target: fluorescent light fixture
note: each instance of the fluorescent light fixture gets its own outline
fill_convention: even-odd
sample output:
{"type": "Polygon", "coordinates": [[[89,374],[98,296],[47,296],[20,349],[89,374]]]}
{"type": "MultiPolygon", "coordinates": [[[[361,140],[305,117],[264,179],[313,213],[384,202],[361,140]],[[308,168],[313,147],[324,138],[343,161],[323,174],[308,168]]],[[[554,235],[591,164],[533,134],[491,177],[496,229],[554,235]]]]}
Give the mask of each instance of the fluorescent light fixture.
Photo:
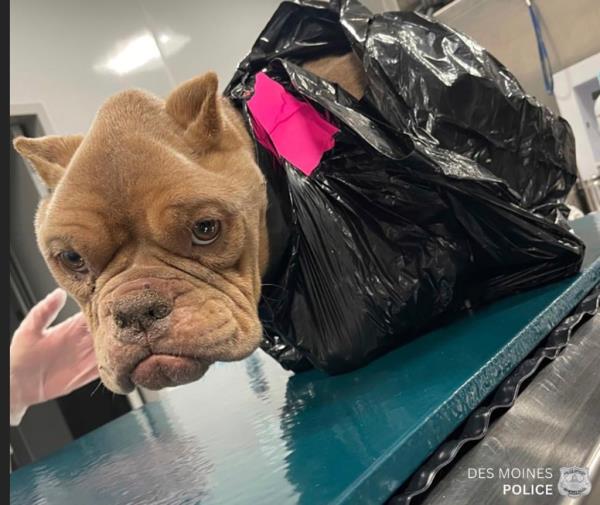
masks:
{"type": "Polygon", "coordinates": [[[119,75],[123,75],[129,73],[142,67],[153,61],[159,60],[161,56],[159,49],[153,36],[149,33],[134,37],[123,43],[102,63],[94,67],[98,70],[104,70],[119,75]]]}
{"type": "Polygon", "coordinates": [[[159,67],[162,56],[169,56],[179,51],[189,42],[191,38],[171,33],[161,33],[155,38],[151,32],[145,32],[118,43],[113,51],[100,62],[93,66],[97,72],[109,72],[120,76],[142,70],[149,70],[159,67]]]}

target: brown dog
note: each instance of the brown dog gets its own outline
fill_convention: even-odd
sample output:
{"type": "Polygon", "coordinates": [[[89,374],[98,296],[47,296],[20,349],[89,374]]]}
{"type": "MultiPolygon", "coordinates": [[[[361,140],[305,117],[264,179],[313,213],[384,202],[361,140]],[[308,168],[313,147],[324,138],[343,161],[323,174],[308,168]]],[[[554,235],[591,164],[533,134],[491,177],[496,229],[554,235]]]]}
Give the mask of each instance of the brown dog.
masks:
{"type": "MultiPolygon", "coordinates": [[[[140,90],[125,91],[109,99],[98,112],[87,136],[50,136],[36,139],[18,138],[14,143],[16,150],[30,161],[53,193],[38,208],[36,223],[37,242],[56,280],[76,299],[86,316],[94,339],[100,374],[105,385],[114,392],[127,393],[137,384],[152,389],[186,383],[200,378],[214,361],[240,360],[258,348],[263,332],[257,313],[262,277],[268,261],[265,181],[255,161],[253,146],[242,119],[225,98],[217,96],[217,77],[212,72],[182,84],[164,101],[140,90]]],[[[308,62],[304,67],[326,79],[336,82],[356,97],[363,95],[365,78],[360,64],[351,53],[344,56],[308,62]]]]}

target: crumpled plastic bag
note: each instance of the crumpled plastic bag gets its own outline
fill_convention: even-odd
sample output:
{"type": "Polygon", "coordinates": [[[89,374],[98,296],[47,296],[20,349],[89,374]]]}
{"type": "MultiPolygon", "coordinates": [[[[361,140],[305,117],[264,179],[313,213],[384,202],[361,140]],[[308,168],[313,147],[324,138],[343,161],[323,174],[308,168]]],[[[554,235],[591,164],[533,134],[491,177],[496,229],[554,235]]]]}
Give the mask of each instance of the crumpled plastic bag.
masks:
{"type": "Polygon", "coordinates": [[[264,328],[263,348],[288,369],[299,371],[313,367],[332,373],[348,372],[470,308],[572,275],[579,270],[585,245],[567,228],[568,208],[562,203],[576,179],[574,141],[569,125],[525,93],[512,74],[497,60],[469,38],[434,20],[409,12],[390,12],[374,15],[355,0],[327,1],[282,2],[237,70],[225,93],[240,110],[255,141],[258,162],[268,182],[270,261],[259,309],[264,328]],[[267,148],[248,107],[259,71],[283,86],[293,97],[313,107],[320,117],[336,128],[333,147],[323,153],[318,166],[308,175],[271,147],[267,148]],[[325,56],[344,54],[351,50],[361,59],[367,78],[367,91],[360,101],[300,66],[303,62],[325,56]]]}

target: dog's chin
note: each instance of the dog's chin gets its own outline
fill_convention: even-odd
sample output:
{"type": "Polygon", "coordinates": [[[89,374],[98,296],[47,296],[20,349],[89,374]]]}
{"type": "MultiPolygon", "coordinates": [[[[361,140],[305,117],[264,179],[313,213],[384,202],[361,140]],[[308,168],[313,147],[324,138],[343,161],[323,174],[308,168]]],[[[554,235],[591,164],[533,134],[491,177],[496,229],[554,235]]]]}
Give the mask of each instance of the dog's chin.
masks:
{"type": "Polygon", "coordinates": [[[201,378],[206,372],[211,364],[194,358],[164,354],[152,354],[136,365],[130,375],[131,382],[136,385],[151,390],[156,390],[168,387],[172,387],[192,382],[201,378]]]}
{"type": "Polygon", "coordinates": [[[99,366],[102,380],[108,389],[119,394],[128,394],[137,386],[152,390],[157,390],[168,387],[173,387],[193,382],[201,378],[212,364],[218,361],[226,362],[244,359],[258,348],[262,339],[262,327],[258,323],[248,332],[242,335],[236,321],[232,319],[222,324],[215,324],[216,330],[201,334],[205,341],[199,344],[198,332],[190,333],[195,329],[189,325],[173,335],[168,335],[154,342],[131,344],[124,348],[113,349],[113,354],[108,353],[108,363],[112,362],[112,366],[99,366]]]}

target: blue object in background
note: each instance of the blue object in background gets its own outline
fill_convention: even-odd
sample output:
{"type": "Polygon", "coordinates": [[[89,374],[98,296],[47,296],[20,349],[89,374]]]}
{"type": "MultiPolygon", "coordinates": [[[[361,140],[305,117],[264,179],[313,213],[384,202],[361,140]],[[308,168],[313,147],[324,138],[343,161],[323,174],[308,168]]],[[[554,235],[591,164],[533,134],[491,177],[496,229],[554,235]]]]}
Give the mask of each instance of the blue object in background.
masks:
{"type": "Polygon", "coordinates": [[[572,224],[578,235],[586,242],[587,249],[581,273],[572,278],[499,301],[475,313],[421,337],[353,373],[332,377],[313,371],[294,376],[259,351],[243,362],[217,365],[199,383],[171,390],[161,402],[147,405],[74,442],[55,455],[15,472],[11,477],[11,501],[12,505],[49,504],[72,505],[117,504],[266,504],[381,504],[574,306],[600,279],[600,214],[586,216],[572,224]]]}
{"type": "Polygon", "coordinates": [[[540,63],[544,81],[545,90],[550,95],[554,95],[554,86],[553,73],[543,36],[540,21],[539,10],[532,0],[525,0],[528,8],[536,38],[540,63]]]}

